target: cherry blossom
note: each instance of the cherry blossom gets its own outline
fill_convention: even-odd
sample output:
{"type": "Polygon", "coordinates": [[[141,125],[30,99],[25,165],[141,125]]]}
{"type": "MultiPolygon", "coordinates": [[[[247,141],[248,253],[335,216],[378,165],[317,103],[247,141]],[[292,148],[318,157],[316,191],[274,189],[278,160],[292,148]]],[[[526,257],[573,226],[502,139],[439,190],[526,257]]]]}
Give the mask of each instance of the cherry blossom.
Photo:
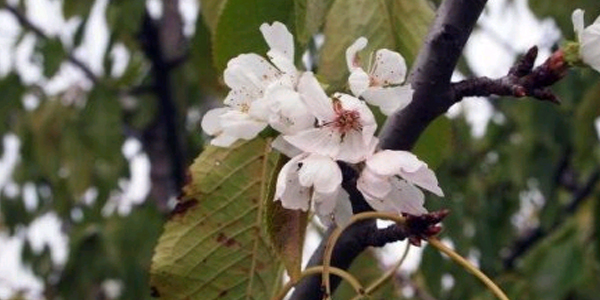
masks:
{"type": "Polygon", "coordinates": [[[293,37],[282,23],[276,21],[271,25],[264,23],[260,29],[270,49],[267,54],[270,58],[272,64],[262,57],[254,53],[242,54],[230,60],[224,72],[224,82],[231,90],[224,101],[226,107],[214,109],[205,114],[201,126],[206,133],[215,137],[210,143],[217,146],[227,147],[239,139],[250,139],[255,137],[269,124],[276,130],[286,133],[292,133],[311,126],[313,122],[313,118],[295,90],[298,76],[298,72],[293,63],[293,37]]]}
{"type": "Polygon", "coordinates": [[[409,104],[412,99],[413,89],[408,85],[400,85],[404,82],[407,70],[406,64],[404,59],[399,53],[386,49],[380,49],[375,52],[374,60],[370,65],[368,73],[363,70],[359,59],[358,52],[364,49],[367,44],[367,39],[363,37],[359,37],[346,51],[346,59],[348,68],[351,73],[348,80],[350,89],[355,96],[364,98],[369,103],[379,107],[384,114],[389,115],[398,110],[402,109],[409,104]]]}
{"type": "Polygon", "coordinates": [[[329,99],[311,72],[305,72],[301,77],[298,84],[298,89],[306,106],[310,108],[317,121],[315,126],[290,135],[284,135],[284,139],[292,145],[304,152],[315,153],[335,159],[353,163],[357,163],[365,159],[374,142],[374,134],[377,126],[373,114],[364,102],[347,94],[338,93],[329,99]]]}
{"type": "Polygon", "coordinates": [[[579,53],[582,61],[600,73],[600,17],[597,18],[592,25],[584,28],[584,11],[580,9],[576,9],[572,15],[572,21],[574,26],[574,30],[576,33],[580,44],[579,53]]]}
{"type": "Polygon", "coordinates": [[[357,187],[361,192],[366,200],[375,210],[420,215],[427,212],[423,206],[424,202],[424,194],[415,186],[418,186],[439,196],[443,196],[443,192],[438,185],[438,181],[433,171],[428,168],[427,164],[420,160],[412,153],[405,151],[401,151],[384,150],[375,153],[366,160],[366,166],[361,173],[357,183],[357,187]]]}
{"type": "Polygon", "coordinates": [[[274,201],[281,201],[283,208],[296,209],[307,211],[312,205],[317,213],[325,223],[336,220],[336,214],[338,219],[349,219],[348,208],[349,202],[347,193],[341,189],[342,176],[340,168],[335,161],[328,157],[313,153],[303,153],[294,157],[284,165],[279,174],[277,179],[275,195],[274,201]]]}

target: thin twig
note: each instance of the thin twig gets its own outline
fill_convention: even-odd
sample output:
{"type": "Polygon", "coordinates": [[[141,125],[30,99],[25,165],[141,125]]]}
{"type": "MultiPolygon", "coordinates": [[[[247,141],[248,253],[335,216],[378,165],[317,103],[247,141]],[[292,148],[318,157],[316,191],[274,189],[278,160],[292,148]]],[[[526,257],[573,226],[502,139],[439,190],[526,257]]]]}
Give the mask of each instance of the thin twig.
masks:
{"type": "MultiPolygon", "coordinates": [[[[4,5],[4,8],[14,15],[17,19],[20,24],[25,28],[32,31],[35,35],[44,40],[49,40],[50,38],[38,27],[32,23],[16,8],[9,5],[4,5]]],[[[85,75],[89,79],[95,84],[98,84],[98,79],[94,73],[80,60],[73,55],[71,51],[67,51],[67,60],[73,64],[81,70],[85,75]]]]}
{"type": "Polygon", "coordinates": [[[529,96],[544,101],[549,101],[556,104],[560,103],[557,96],[548,88],[564,77],[568,69],[568,65],[564,59],[564,54],[562,50],[558,50],[541,65],[533,69],[533,65],[538,53],[538,49],[534,46],[511,68],[506,76],[496,79],[491,79],[487,77],[469,78],[451,85],[451,99],[452,103],[456,103],[465,97],[474,96],[488,96],[492,95],[505,96],[510,96],[519,98],[529,96]]]}

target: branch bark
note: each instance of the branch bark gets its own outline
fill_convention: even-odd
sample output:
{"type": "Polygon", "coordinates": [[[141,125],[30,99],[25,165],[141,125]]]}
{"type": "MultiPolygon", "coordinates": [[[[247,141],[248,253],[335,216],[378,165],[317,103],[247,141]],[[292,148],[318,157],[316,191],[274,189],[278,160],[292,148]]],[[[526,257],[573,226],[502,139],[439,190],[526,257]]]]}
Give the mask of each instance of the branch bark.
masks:
{"type": "Polygon", "coordinates": [[[163,15],[159,21],[155,21],[146,13],[143,20],[141,39],[144,51],[152,63],[153,85],[153,90],[158,98],[159,110],[154,121],[144,132],[142,138],[145,150],[148,154],[151,162],[151,195],[161,210],[167,212],[167,203],[170,197],[174,196],[184,183],[185,177],[185,156],[184,152],[185,146],[181,133],[183,132],[173,86],[172,72],[177,63],[184,55],[186,42],[183,33],[183,23],[178,10],[178,0],[163,0],[163,15]]]}
{"type": "MultiPolygon", "coordinates": [[[[412,69],[410,80],[415,91],[412,102],[404,109],[389,117],[380,134],[380,145],[382,149],[403,150],[410,150],[426,127],[436,118],[442,114],[451,106],[452,98],[450,79],[467,40],[487,1],[488,0],[444,0],[438,9],[436,16],[412,69]]],[[[373,222],[357,223],[342,234],[333,252],[333,258],[332,265],[346,270],[353,261],[367,246],[356,248],[357,242],[364,238],[364,233],[377,230],[373,222]]],[[[320,276],[305,279],[298,284],[290,299],[294,300],[309,299],[321,299],[323,295],[320,276]]],[[[309,262],[309,266],[322,265],[322,258],[327,238],[325,238],[313,254],[309,262]]],[[[337,286],[340,281],[331,281],[332,292],[337,286]]]]}

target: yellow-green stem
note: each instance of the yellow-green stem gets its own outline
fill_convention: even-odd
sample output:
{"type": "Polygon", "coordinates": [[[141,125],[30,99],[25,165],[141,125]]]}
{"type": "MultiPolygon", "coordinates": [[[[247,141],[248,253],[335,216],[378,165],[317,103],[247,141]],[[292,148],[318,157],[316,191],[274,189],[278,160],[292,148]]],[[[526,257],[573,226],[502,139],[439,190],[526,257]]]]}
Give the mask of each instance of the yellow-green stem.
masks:
{"type": "Polygon", "coordinates": [[[501,289],[488,277],[484,273],[474,266],[464,258],[451,249],[447,247],[436,238],[432,237],[428,239],[429,244],[448,256],[454,261],[460,265],[479,279],[484,283],[489,290],[501,300],[510,300],[501,289]]]}

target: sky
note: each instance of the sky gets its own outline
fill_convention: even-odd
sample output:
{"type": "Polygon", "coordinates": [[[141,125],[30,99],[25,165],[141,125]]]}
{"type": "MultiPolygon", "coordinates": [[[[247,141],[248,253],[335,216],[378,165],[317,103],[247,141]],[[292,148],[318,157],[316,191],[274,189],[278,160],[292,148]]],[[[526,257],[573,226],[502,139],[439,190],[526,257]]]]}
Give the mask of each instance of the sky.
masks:
{"type": "MultiPolygon", "coordinates": [[[[550,46],[562,37],[552,19],[537,20],[527,8],[526,0],[515,0],[512,5],[506,6],[507,0],[490,0],[478,23],[479,27],[473,33],[465,49],[469,64],[474,73],[479,76],[499,77],[505,74],[514,61],[515,55],[524,52],[533,45],[541,47],[538,63],[548,58],[550,46]]],[[[29,241],[34,251],[41,251],[46,244],[50,247],[52,259],[59,265],[64,264],[68,256],[68,237],[61,232],[61,223],[56,214],[50,212],[41,216],[28,226],[19,228],[13,237],[0,230],[0,299],[9,297],[14,291],[23,290],[27,299],[42,299],[42,283],[21,260],[21,251],[25,240],[29,241]]],[[[58,94],[73,86],[77,86],[84,90],[89,90],[92,84],[78,68],[67,62],[63,63],[57,75],[49,79],[43,77],[41,68],[32,61],[36,37],[32,33],[26,34],[18,44],[14,45],[21,29],[17,21],[10,13],[0,10],[0,77],[15,69],[25,83],[38,83],[48,95],[58,94]]],[[[107,50],[109,34],[104,15],[108,0],[97,0],[92,9],[82,44],[74,50],[74,56],[83,62],[96,75],[103,75],[103,56],[106,51],[112,56],[114,63],[111,75],[117,76],[124,71],[130,56],[124,45],[118,44],[107,50]]],[[[138,140],[129,138],[122,147],[123,156],[128,160],[131,177],[119,180],[120,190],[110,198],[103,210],[105,216],[115,213],[126,215],[147,197],[150,185],[150,163],[138,140]]],[[[62,14],[61,1],[43,0],[23,0],[28,8],[26,16],[48,36],[58,37],[67,45],[72,45],[74,33],[81,20],[77,18],[65,20],[62,14]]],[[[36,187],[32,182],[21,186],[11,181],[11,172],[20,162],[18,137],[8,132],[2,139],[3,154],[0,158],[0,192],[7,196],[23,193],[27,208],[33,210],[38,204],[36,187]]],[[[502,122],[503,117],[493,109],[486,99],[473,97],[464,100],[451,108],[447,115],[454,118],[463,112],[471,125],[473,136],[483,136],[488,122],[502,122]]],[[[198,6],[197,0],[180,0],[184,24],[184,33],[189,36],[193,34],[198,6]]],[[[405,248],[405,242],[396,242],[376,251],[384,268],[393,265],[405,248]]],[[[422,248],[411,247],[408,258],[401,268],[401,272],[408,275],[419,266],[422,248]]],[[[515,216],[515,220],[524,219],[540,201],[533,187],[529,194],[523,197],[521,215],[515,216]]],[[[306,260],[319,241],[317,232],[309,230],[304,256],[306,260]]],[[[158,17],[161,13],[160,0],[147,0],[147,7],[153,16],[158,17]]],[[[22,100],[26,108],[35,109],[40,102],[34,95],[28,95],[22,100]]],[[[92,186],[84,195],[82,201],[91,206],[97,194],[92,186]]],[[[112,295],[118,295],[119,283],[109,280],[103,286],[112,295]]],[[[447,274],[442,281],[442,286],[449,289],[453,284],[453,278],[447,274]]],[[[478,251],[471,251],[467,257],[477,264],[478,251]]],[[[452,79],[459,80],[465,77],[457,72],[452,79]]],[[[75,218],[82,213],[75,210],[71,213],[75,218]]],[[[411,289],[404,289],[403,294],[410,295],[411,289]]],[[[16,201],[3,196],[1,201],[16,201]]],[[[452,241],[444,240],[446,244],[452,245],[452,241]]],[[[16,0],[8,0],[9,5],[16,0]]]]}

